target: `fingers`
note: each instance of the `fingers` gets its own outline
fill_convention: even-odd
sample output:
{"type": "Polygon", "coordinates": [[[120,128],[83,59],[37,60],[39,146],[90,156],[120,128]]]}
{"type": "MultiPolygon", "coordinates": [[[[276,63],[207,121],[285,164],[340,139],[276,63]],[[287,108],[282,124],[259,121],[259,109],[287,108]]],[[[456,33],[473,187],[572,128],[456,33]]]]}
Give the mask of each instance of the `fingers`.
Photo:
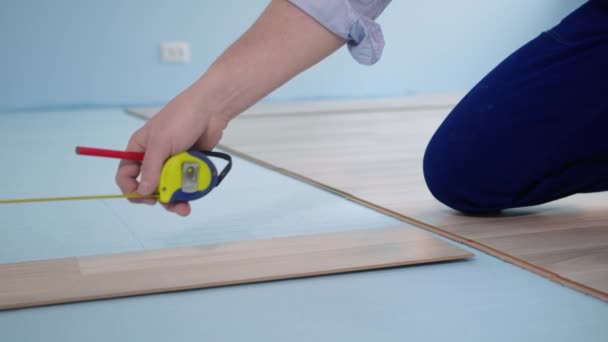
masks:
{"type": "Polygon", "coordinates": [[[123,194],[133,193],[137,189],[138,185],[137,178],[139,174],[140,170],[140,164],[135,161],[125,160],[121,160],[119,164],[118,169],[116,173],[116,182],[123,194]]]}
{"type": "MultiPolygon", "coordinates": [[[[136,192],[139,185],[137,179],[140,173],[141,165],[140,161],[128,160],[121,160],[116,175],[116,182],[123,194],[130,194],[136,192]]],[[[129,142],[126,149],[127,151],[140,152],[144,152],[146,144],[145,137],[145,131],[141,129],[134,133],[129,142]]],[[[137,203],[153,204],[157,203],[155,199],[144,199],[130,198],[129,201],[137,203]]]]}
{"type": "Polygon", "coordinates": [[[142,195],[150,195],[156,192],[158,186],[160,174],[164,163],[171,155],[171,150],[170,143],[164,141],[162,138],[159,137],[155,140],[150,140],[141,167],[141,181],[137,189],[137,192],[142,195]]]}
{"type": "MultiPolygon", "coordinates": [[[[138,185],[137,178],[140,172],[140,162],[124,160],[120,162],[119,169],[117,173],[117,182],[123,194],[131,194],[136,192],[138,185]]],[[[150,198],[129,198],[128,200],[135,203],[155,204],[157,200],[150,198]]]]}
{"type": "MultiPolygon", "coordinates": [[[[124,159],[120,161],[116,175],[115,181],[123,193],[131,193],[135,191],[138,185],[137,178],[139,174],[140,170],[140,163],[136,161],[124,159]]],[[[135,140],[137,132],[130,140],[127,147],[127,151],[143,152],[143,147],[135,140]]]]}
{"type": "Polygon", "coordinates": [[[171,212],[173,212],[179,215],[184,217],[189,215],[191,211],[191,207],[189,203],[187,202],[178,202],[180,203],[162,204],[165,209],[171,212]]]}

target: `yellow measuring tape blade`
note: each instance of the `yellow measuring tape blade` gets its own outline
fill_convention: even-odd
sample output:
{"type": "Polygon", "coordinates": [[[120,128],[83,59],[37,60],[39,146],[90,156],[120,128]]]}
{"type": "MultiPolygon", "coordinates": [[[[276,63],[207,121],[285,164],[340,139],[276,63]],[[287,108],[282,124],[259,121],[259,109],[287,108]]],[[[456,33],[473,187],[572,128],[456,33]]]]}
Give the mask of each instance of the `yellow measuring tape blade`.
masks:
{"type": "Polygon", "coordinates": [[[136,194],[127,194],[105,195],[76,196],[57,197],[35,198],[12,199],[4,200],[0,200],[0,204],[8,204],[29,203],[40,202],[63,201],[90,200],[110,199],[123,198],[137,198],[148,199],[152,198],[154,199],[159,198],[157,194],[147,196],[143,196],[135,193],[136,194]]]}

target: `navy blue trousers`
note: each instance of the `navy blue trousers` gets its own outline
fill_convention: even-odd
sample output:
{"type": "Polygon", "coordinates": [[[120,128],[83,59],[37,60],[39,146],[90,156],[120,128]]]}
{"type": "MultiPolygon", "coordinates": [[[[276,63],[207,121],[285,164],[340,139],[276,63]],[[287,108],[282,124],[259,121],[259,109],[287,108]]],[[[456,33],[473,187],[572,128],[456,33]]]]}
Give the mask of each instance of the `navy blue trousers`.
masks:
{"type": "Polygon", "coordinates": [[[451,112],[431,139],[424,156],[424,173],[427,184],[432,194],[445,205],[467,213],[491,213],[511,208],[535,205],[551,201],[577,193],[608,191],[608,1],[591,0],[565,18],[554,28],[541,34],[508,57],[477,84],[451,112]]]}

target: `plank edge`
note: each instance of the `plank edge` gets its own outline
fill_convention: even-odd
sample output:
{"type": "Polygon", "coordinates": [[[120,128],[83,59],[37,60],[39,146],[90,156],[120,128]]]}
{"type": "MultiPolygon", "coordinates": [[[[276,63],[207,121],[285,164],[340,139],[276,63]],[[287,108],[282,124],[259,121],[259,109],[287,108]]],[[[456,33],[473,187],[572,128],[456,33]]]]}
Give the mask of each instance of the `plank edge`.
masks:
{"type": "Polygon", "coordinates": [[[436,258],[417,259],[416,261],[395,262],[351,267],[346,268],[329,270],[304,272],[292,274],[288,276],[271,276],[255,278],[246,281],[238,280],[209,283],[204,285],[196,284],[175,287],[170,289],[163,287],[152,288],[141,290],[128,291],[120,293],[104,294],[89,296],[79,296],[66,299],[59,299],[53,300],[21,302],[16,304],[0,305],[0,311],[14,310],[45,306],[57,305],[99,300],[140,296],[167,293],[206,289],[240,285],[255,284],[270,282],[294,280],[298,279],[320,277],[331,275],[341,275],[366,271],[381,270],[409,266],[434,264],[451,261],[456,262],[466,260],[475,256],[471,253],[463,250],[465,253],[455,255],[436,258]]]}
{"type": "Polygon", "coordinates": [[[442,236],[451,240],[468,246],[489,254],[514,265],[525,269],[552,281],[604,301],[608,301],[608,293],[585,285],[564,277],[523,260],[505,253],[486,245],[451,232],[442,229],[383,207],[333,187],[327,185],[292,171],[276,166],[233,148],[222,144],[217,146],[227,152],[252,162],[266,168],[283,174],[327,191],[351,201],[390,216],[399,220],[442,236]]]}

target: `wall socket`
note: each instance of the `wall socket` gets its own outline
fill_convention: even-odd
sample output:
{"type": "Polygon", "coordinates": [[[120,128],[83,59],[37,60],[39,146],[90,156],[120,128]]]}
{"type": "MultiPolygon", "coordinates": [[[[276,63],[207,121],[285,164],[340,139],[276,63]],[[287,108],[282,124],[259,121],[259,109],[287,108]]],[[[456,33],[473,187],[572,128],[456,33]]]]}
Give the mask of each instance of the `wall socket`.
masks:
{"type": "Polygon", "coordinates": [[[160,47],[161,61],[168,64],[184,64],[190,62],[190,43],[183,41],[168,41],[160,43],[160,47]]]}

